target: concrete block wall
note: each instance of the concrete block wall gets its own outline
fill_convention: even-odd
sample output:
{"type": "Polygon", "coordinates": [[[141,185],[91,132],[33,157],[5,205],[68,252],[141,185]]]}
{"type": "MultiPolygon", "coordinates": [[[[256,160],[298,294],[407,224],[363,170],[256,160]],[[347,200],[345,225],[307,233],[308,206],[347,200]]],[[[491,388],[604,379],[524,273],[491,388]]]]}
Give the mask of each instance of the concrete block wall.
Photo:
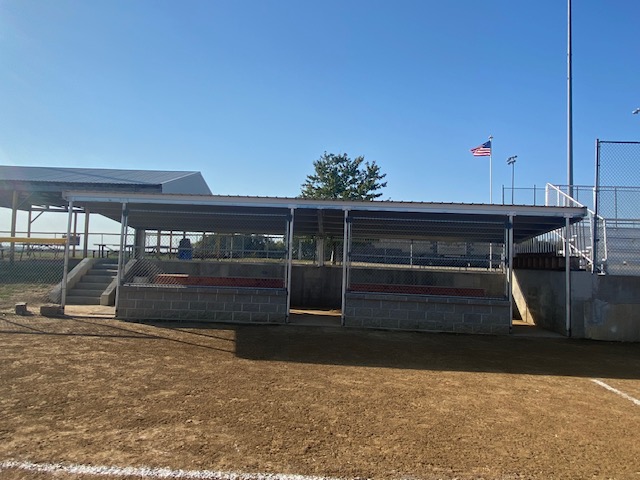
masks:
{"type": "Polygon", "coordinates": [[[126,285],[121,287],[116,312],[117,318],[128,320],[180,320],[246,323],[285,323],[287,311],[287,296],[285,289],[228,288],[168,286],[126,285]]]}
{"type": "Polygon", "coordinates": [[[382,328],[441,332],[464,333],[508,334],[510,330],[509,301],[496,299],[407,295],[378,294],[361,292],[347,294],[345,313],[345,325],[355,327],[382,328]]]}
{"type": "MultiPolygon", "coordinates": [[[[571,275],[571,337],[598,340],[640,342],[640,277],[609,275],[600,276],[585,272],[573,271],[571,275]]],[[[515,270],[514,299],[524,319],[543,327],[566,335],[565,322],[565,272],[538,270],[515,270]]]]}

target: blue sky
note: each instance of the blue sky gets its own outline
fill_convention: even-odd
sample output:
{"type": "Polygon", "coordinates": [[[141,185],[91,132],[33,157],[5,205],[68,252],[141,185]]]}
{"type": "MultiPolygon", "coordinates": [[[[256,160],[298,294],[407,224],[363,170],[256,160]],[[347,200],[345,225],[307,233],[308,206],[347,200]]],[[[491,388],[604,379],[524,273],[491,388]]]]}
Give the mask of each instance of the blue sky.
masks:
{"type": "MultiPolygon", "coordinates": [[[[383,199],[419,201],[489,202],[489,158],[473,157],[468,150],[494,136],[493,165],[494,201],[500,201],[502,184],[511,185],[507,156],[518,155],[515,173],[517,187],[543,186],[547,182],[566,184],[566,0],[440,0],[258,1],[0,0],[0,163],[12,165],[200,170],[214,194],[295,196],[322,152],[345,153],[377,162],[388,177],[383,199]]],[[[573,0],[574,144],[575,184],[593,184],[594,140],[640,140],[640,115],[630,114],[640,103],[640,74],[638,26],[640,2],[633,0],[573,0]]]]}

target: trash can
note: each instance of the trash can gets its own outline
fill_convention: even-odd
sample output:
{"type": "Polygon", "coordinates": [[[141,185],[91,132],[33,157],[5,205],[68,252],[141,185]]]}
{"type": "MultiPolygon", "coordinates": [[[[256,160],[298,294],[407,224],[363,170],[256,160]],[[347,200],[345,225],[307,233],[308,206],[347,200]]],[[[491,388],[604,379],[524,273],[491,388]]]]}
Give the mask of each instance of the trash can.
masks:
{"type": "Polygon", "coordinates": [[[178,246],[178,259],[185,260],[192,260],[192,247],[190,239],[186,238],[181,239],[178,246]]]}

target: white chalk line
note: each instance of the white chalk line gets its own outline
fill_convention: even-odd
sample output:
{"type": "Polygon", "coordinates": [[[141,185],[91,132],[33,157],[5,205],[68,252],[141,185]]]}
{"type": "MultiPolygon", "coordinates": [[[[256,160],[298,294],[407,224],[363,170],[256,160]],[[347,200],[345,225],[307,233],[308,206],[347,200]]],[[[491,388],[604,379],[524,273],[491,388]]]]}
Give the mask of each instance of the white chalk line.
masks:
{"type": "Polygon", "coordinates": [[[615,388],[600,380],[596,379],[591,379],[591,381],[612,392],[634,403],[635,405],[640,406],[640,400],[637,399],[615,388]]]}
{"type": "Polygon", "coordinates": [[[0,462],[0,471],[10,469],[48,473],[64,473],[80,475],[113,476],[111,477],[123,476],[158,479],[235,480],[343,480],[338,478],[290,474],[252,473],[243,473],[202,470],[191,470],[145,467],[98,466],[82,464],[48,463],[37,463],[25,461],[17,461],[9,460],[0,462]]]}

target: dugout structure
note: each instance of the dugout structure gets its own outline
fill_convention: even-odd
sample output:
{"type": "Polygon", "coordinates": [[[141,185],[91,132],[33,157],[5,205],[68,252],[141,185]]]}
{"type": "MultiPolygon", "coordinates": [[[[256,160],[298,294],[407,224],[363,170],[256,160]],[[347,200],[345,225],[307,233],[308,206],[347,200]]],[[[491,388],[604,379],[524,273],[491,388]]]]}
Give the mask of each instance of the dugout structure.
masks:
{"type": "MultiPolygon", "coordinates": [[[[64,194],[71,208],[79,206],[121,222],[116,299],[116,316],[125,319],[177,319],[226,322],[289,323],[291,306],[305,307],[311,291],[334,292],[344,326],[456,332],[508,333],[511,325],[514,244],[580,221],[587,213],[584,207],[556,207],[375,201],[343,201],[231,196],[90,193],[69,191],[64,194]],[[173,232],[170,241],[163,232],[173,232]]],[[[566,261],[567,289],[570,281],[569,265],[566,261]]]]}

